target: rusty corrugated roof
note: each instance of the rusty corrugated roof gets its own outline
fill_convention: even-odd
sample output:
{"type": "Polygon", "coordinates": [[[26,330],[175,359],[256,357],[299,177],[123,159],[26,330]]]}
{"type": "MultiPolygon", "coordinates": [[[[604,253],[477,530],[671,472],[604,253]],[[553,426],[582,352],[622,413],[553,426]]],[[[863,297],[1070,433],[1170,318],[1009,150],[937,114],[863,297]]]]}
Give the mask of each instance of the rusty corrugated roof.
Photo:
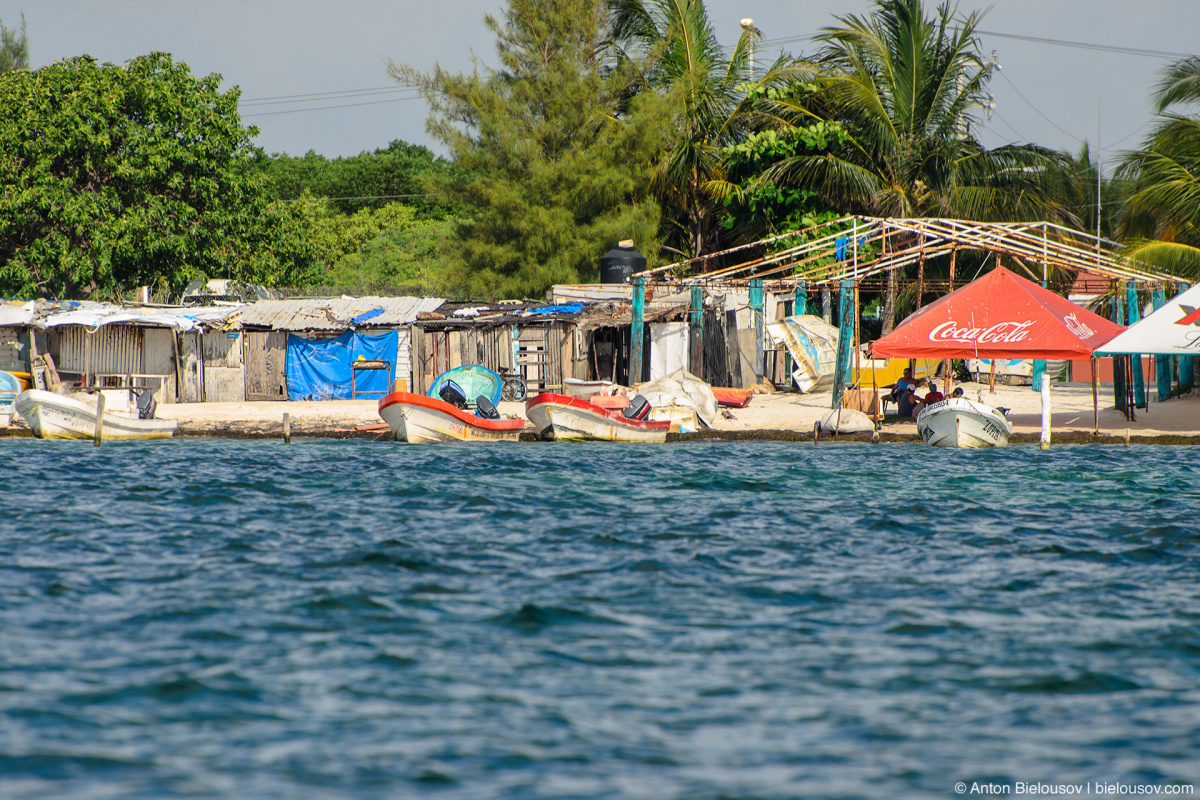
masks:
{"type": "Polygon", "coordinates": [[[445,302],[440,298],[408,297],[362,297],[358,298],[339,298],[276,300],[261,300],[242,308],[241,324],[246,327],[265,328],[288,331],[319,330],[345,330],[351,327],[352,321],[377,310],[381,313],[360,321],[356,327],[392,327],[415,322],[418,313],[434,311],[445,302]]]}

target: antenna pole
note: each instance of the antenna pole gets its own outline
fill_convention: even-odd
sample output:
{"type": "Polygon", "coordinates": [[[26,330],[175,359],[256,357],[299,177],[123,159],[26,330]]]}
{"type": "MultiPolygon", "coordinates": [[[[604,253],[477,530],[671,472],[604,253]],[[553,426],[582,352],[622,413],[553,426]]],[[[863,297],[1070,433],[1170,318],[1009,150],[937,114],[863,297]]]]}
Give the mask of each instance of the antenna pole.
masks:
{"type": "Polygon", "coordinates": [[[1102,164],[1100,100],[1098,97],[1097,108],[1097,196],[1096,200],[1097,206],[1096,234],[1097,262],[1099,266],[1101,244],[1101,186],[1102,164]]]}

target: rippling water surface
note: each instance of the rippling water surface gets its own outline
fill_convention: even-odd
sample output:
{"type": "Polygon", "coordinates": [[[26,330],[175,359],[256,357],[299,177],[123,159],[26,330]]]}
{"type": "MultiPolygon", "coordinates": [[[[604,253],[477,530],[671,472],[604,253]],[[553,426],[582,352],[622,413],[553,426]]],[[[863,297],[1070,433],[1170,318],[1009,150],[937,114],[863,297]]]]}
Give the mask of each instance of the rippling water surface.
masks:
{"type": "Polygon", "coordinates": [[[1200,784],[1200,449],[1157,447],[1058,447],[959,452],[909,445],[719,443],[630,446],[536,444],[466,447],[307,440],[294,442],[183,440],[143,443],[0,441],[4,507],[0,525],[0,797],[511,798],[733,798],[954,797],[954,782],[1116,781],[1131,784],[1200,784]]]}

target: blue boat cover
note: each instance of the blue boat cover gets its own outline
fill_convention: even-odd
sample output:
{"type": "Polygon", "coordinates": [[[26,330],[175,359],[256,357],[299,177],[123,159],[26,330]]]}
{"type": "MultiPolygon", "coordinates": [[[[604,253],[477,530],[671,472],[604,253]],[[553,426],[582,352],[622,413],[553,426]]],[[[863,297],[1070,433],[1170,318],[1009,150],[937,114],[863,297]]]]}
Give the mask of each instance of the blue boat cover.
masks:
{"type": "Polygon", "coordinates": [[[394,330],[382,335],[367,335],[350,330],[334,339],[308,340],[292,334],[288,334],[286,356],[288,400],[315,400],[350,399],[352,395],[351,380],[357,380],[357,392],[386,392],[390,390],[387,370],[359,370],[356,375],[350,365],[361,357],[366,360],[383,360],[393,363],[393,371],[397,360],[398,332],[394,330]]]}
{"type": "Polygon", "coordinates": [[[15,376],[6,371],[0,371],[0,413],[9,414],[15,413],[15,400],[22,390],[22,386],[20,380],[15,376]]]}
{"type": "Polygon", "coordinates": [[[468,408],[472,409],[476,408],[476,399],[481,395],[486,397],[494,404],[498,404],[501,399],[503,380],[499,374],[481,365],[464,365],[444,372],[437,376],[431,385],[428,393],[430,397],[439,398],[442,386],[452,381],[459,385],[465,395],[468,408]]]}

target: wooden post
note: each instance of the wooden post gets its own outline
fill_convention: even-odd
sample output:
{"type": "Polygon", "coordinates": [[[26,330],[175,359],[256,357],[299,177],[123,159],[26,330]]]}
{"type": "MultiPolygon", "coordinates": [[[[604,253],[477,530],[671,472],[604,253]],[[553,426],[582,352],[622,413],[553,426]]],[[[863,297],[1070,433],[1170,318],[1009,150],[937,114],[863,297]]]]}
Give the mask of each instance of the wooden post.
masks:
{"type": "Polygon", "coordinates": [[[643,368],[644,313],[645,299],[645,277],[634,277],[632,293],[631,346],[629,377],[629,385],[633,386],[642,382],[643,368]]]}
{"type": "Polygon", "coordinates": [[[284,444],[290,444],[291,438],[291,425],[290,414],[284,411],[282,420],[284,444]]]}
{"type": "MultiPolygon", "coordinates": [[[[1131,374],[1135,408],[1143,408],[1148,410],[1148,401],[1142,364],[1142,358],[1140,354],[1131,355],[1131,374]]],[[[1127,284],[1128,320],[1130,326],[1140,321],[1140,312],[1138,301],[1136,284],[1130,280],[1127,284]]]]}
{"type": "Polygon", "coordinates": [[[764,325],[765,302],[763,284],[761,279],[749,281],[750,303],[753,314],[755,335],[755,375],[756,385],[763,384],[765,371],[764,360],[763,335],[764,325]]]}
{"type": "Polygon", "coordinates": [[[917,310],[923,306],[924,275],[925,263],[925,239],[922,233],[920,240],[920,246],[918,260],[918,283],[916,303],[917,310]]]}
{"type": "Polygon", "coordinates": [[[840,408],[848,372],[850,368],[854,336],[853,281],[846,279],[841,282],[839,309],[839,336],[831,408],[840,408]]]}
{"type": "MultiPolygon", "coordinates": [[[[1171,358],[1167,356],[1157,356],[1155,360],[1156,368],[1156,377],[1158,400],[1162,402],[1171,398],[1172,380],[1171,358]]],[[[1165,290],[1159,285],[1152,291],[1153,305],[1156,310],[1166,304],[1165,290]]]]}
{"type": "MultiPolygon", "coordinates": [[[[1195,382],[1194,356],[1176,356],[1178,384],[1179,393],[1184,394],[1194,388],[1195,382]]],[[[1176,294],[1180,291],[1186,290],[1190,284],[1182,283],[1174,289],[1176,294]]]]}
{"type": "Polygon", "coordinates": [[[103,432],[106,399],[104,395],[101,391],[98,395],[96,411],[96,417],[94,433],[94,446],[99,447],[101,443],[103,432]]]}
{"type": "Polygon", "coordinates": [[[691,287],[691,303],[689,320],[690,346],[690,370],[692,374],[704,380],[703,368],[704,362],[704,349],[703,322],[704,310],[703,287],[696,285],[691,287]]]}

